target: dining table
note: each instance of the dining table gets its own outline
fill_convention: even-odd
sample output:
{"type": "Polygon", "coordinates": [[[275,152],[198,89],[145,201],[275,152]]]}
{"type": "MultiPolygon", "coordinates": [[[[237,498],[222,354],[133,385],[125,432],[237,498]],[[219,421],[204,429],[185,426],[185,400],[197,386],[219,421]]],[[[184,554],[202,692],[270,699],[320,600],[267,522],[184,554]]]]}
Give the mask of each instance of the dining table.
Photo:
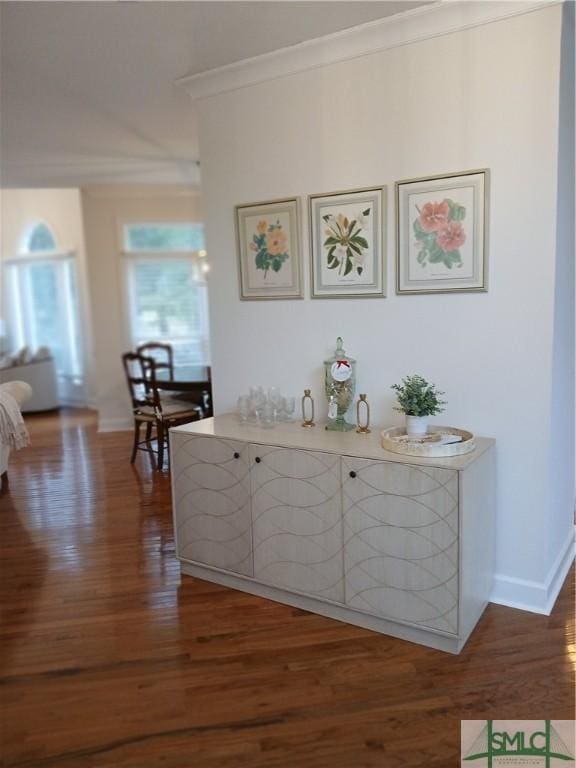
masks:
{"type": "Polygon", "coordinates": [[[172,372],[167,368],[157,368],[155,376],[156,386],[159,391],[169,393],[170,400],[180,400],[184,402],[191,402],[202,407],[204,418],[213,416],[212,401],[212,392],[211,371],[210,367],[197,365],[185,365],[175,367],[172,372]]]}

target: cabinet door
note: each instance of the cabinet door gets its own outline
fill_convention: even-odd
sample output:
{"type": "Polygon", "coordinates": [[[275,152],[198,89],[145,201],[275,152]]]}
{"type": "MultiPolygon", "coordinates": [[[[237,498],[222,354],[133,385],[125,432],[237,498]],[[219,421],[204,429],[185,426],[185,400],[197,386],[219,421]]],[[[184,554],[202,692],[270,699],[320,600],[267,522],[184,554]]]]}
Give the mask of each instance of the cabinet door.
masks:
{"type": "Polygon", "coordinates": [[[340,477],[340,457],[335,455],[274,447],[252,446],[252,497],[254,560],[254,574],[257,579],[279,587],[343,603],[343,576],[340,477]]]}
{"type": "Polygon", "coordinates": [[[404,621],[452,633],[458,633],[458,475],[456,471],[343,457],[342,473],[343,477],[344,559],[346,605],[387,618],[404,621]]]}
{"type": "Polygon", "coordinates": [[[245,575],[252,575],[251,516],[249,478],[249,444],[213,437],[195,436],[177,432],[171,435],[173,498],[177,555],[185,559],[217,567],[245,575]]]}

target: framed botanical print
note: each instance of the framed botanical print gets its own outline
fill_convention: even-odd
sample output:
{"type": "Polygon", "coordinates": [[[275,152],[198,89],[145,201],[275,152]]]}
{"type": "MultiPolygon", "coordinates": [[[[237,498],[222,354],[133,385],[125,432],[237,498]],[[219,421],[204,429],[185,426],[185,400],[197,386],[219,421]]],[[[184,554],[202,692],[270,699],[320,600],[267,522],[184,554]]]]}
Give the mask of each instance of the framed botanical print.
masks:
{"type": "Polygon", "coordinates": [[[386,191],[385,187],[372,188],[309,196],[311,254],[311,298],[378,297],[385,296],[385,201],[386,191]]]}
{"type": "Polygon", "coordinates": [[[397,250],[397,293],[404,294],[463,291],[487,291],[489,170],[484,169],[396,182],[397,250]]]}
{"type": "Polygon", "coordinates": [[[240,297],[245,300],[303,298],[302,283],[299,202],[297,198],[241,205],[235,206],[240,274],[240,297]]]}

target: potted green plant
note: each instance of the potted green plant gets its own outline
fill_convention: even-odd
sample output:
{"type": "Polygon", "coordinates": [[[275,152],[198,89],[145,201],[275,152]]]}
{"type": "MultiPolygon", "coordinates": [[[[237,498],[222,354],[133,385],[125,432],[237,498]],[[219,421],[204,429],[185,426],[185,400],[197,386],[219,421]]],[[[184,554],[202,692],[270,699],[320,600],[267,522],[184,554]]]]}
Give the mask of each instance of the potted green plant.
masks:
{"type": "Polygon", "coordinates": [[[428,382],[420,375],[412,375],[403,378],[401,384],[394,384],[391,388],[396,392],[398,403],[396,409],[406,415],[406,434],[412,436],[421,436],[427,433],[429,417],[443,412],[446,401],[439,399],[445,392],[438,391],[435,385],[428,382]]]}

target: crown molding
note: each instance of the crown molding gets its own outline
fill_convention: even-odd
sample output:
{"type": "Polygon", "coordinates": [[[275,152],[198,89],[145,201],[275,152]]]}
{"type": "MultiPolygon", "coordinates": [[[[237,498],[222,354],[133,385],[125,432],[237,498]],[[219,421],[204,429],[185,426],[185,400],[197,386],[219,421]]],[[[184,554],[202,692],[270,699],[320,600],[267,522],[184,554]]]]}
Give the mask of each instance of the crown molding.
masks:
{"type": "Polygon", "coordinates": [[[80,187],[83,194],[88,197],[95,199],[149,199],[172,198],[197,202],[200,198],[200,185],[166,184],[146,184],[142,183],[126,184],[106,184],[88,182],[80,187]]]}
{"type": "Polygon", "coordinates": [[[367,23],[335,33],[203,72],[178,78],[174,85],[187,91],[194,101],[206,98],[336,63],[353,59],[487,24],[562,4],[562,0],[444,0],[436,3],[367,23]]]}
{"type": "Polygon", "coordinates": [[[158,185],[200,187],[199,161],[191,158],[136,158],[82,157],[56,158],[50,162],[42,162],[38,157],[22,155],[17,162],[6,160],[2,165],[0,172],[0,186],[7,189],[28,188],[76,188],[89,185],[158,185]]]}

